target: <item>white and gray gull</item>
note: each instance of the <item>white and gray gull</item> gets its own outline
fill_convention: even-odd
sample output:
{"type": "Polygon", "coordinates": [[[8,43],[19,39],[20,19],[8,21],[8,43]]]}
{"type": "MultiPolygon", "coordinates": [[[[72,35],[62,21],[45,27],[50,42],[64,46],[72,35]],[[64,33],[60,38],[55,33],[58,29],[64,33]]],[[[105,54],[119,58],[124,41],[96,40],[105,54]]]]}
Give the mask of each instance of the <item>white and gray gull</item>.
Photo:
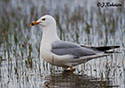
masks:
{"type": "Polygon", "coordinates": [[[41,44],[40,49],[40,54],[44,60],[51,64],[58,66],[62,66],[62,67],[66,68],[70,67],[70,70],[73,70],[72,66],[75,66],[86,62],[92,59],[105,56],[109,55],[110,51],[109,51],[110,49],[119,48],[119,46],[108,46],[94,47],[90,47],[77,44],[65,41],[60,40],[60,39],[57,34],[56,22],[54,18],[55,17],[53,17],[49,15],[44,15],[46,16],[43,16],[39,19],[38,20],[33,22],[32,24],[31,22],[31,26],[34,26],[40,24],[38,25],[42,26],[43,32],[41,44]]]}

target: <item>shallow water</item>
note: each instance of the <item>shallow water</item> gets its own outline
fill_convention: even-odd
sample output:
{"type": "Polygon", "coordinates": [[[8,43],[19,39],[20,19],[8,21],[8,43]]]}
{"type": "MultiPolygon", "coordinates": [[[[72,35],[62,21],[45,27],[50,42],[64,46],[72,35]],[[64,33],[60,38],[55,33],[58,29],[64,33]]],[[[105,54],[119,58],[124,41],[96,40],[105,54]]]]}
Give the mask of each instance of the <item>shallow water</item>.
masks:
{"type": "Polygon", "coordinates": [[[45,87],[54,88],[84,88],[96,87],[100,88],[104,87],[105,88],[109,87],[124,88],[125,86],[125,8],[122,7],[118,8],[113,7],[101,8],[97,7],[97,1],[93,0],[93,2],[90,0],[87,1],[79,0],[78,1],[74,0],[66,1],[68,0],[41,0],[1,0],[0,3],[0,62],[0,88],[41,88],[45,87]],[[53,66],[45,62],[40,56],[40,43],[42,35],[42,30],[39,26],[33,27],[29,25],[32,21],[36,20],[44,14],[49,14],[55,17],[57,22],[58,34],[62,40],[69,41],[81,44],[93,46],[117,45],[121,48],[116,50],[121,53],[116,53],[106,57],[95,59],[88,62],[75,67],[76,69],[73,74],[67,73],[62,73],[62,68],[60,67],[53,66]]]}

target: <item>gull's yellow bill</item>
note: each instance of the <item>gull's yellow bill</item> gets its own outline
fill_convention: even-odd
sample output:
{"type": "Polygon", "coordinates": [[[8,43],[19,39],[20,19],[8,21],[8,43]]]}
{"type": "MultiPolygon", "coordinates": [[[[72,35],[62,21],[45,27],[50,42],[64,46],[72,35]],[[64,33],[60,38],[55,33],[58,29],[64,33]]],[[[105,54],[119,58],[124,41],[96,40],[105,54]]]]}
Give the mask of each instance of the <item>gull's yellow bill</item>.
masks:
{"type": "Polygon", "coordinates": [[[40,23],[41,22],[38,22],[34,21],[34,22],[30,24],[30,26],[34,26],[40,23]]]}

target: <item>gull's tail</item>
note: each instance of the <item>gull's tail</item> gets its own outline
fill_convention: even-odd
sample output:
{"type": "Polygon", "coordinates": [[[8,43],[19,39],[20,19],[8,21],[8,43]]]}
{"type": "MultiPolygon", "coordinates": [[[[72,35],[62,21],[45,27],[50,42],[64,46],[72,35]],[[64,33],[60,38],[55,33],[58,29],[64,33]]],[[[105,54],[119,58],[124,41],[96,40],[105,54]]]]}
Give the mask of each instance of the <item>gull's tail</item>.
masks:
{"type": "Polygon", "coordinates": [[[79,58],[80,59],[75,59],[74,62],[75,64],[73,65],[78,65],[79,64],[88,62],[90,60],[101,57],[108,56],[112,53],[120,53],[118,52],[117,52],[113,49],[121,47],[119,46],[102,46],[100,47],[88,46],[81,45],[81,47],[84,47],[89,48],[95,50],[96,53],[97,51],[97,54],[93,55],[84,56],[79,58]]]}

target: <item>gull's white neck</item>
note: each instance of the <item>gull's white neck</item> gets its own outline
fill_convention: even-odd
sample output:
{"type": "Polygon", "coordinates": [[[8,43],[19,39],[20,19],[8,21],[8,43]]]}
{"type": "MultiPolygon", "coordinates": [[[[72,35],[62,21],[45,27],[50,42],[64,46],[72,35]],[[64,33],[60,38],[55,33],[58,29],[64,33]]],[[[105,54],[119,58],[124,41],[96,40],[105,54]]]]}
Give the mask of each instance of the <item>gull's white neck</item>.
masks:
{"type": "Polygon", "coordinates": [[[46,44],[50,44],[58,40],[60,40],[57,34],[56,25],[57,24],[52,24],[46,27],[43,27],[43,31],[42,40],[42,45],[43,43],[46,44]]]}

